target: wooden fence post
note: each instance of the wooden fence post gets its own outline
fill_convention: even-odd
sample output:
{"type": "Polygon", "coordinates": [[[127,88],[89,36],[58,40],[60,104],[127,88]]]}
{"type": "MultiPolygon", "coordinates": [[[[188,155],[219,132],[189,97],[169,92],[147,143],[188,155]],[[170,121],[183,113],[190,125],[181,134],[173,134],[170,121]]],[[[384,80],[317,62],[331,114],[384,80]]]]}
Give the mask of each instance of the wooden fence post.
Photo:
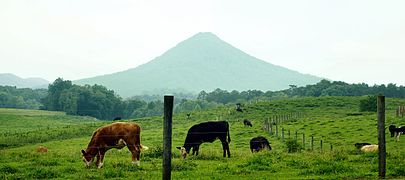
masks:
{"type": "Polygon", "coordinates": [[[400,106],[396,108],[396,117],[399,117],[400,111],[400,106]]]}
{"type": "Polygon", "coordinates": [[[379,95],[377,98],[377,102],[378,130],[378,134],[379,162],[378,169],[379,167],[379,177],[381,178],[385,178],[386,170],[386,150],[385,131],[385,96],[379,95]]]}
{"type": "Polygon", "coordinates": [[[322,152],[323,148],[323,140],[320,140],[320,149],[322,152]]]}
{"type": "Polygon", "coordinates": [[[290,130],[288,130],[288,139],[291,139],[290,134],[290,130]]]}
{"type": "Polygon", "coordinates": [[[275,128],[276,127],[275,131],[277,132],[275,133],[277,138],[278,138],[278,124],[276,122],[275,128]]]}
{"type": "Polygon", "coordinates": [[[314,142],[314,138],[312,134],[311,139],[311,149],[313,152],[314,142]]]}
{"type": "Polygon", "coordinates": [[[298,132],[296,130],[295,134],[295,138],[298,142],[298,132]]]}
{"type": "Polygon", "coordinates": [[[174,96],[164,96],[164,112],[163,141],[163,166],[162,179],[165,180],[170,180],[171,178],[171,157],[172,137],[172,122],[173,104],[174,96]]]}
{"type": "Polygon", "coordinates": [[[271,119],[270,126],[270,135],[273,135],[274,134],[273,129],[273,124],[274,118],[272,121],[271,119]]]}
{"type": "Polygon", "coordinates": [[[282,140],[284,143],[284,128],[282,128],[282,132],[281,137],[282,135],[282,140]]]}
{"type": "Polygon", "coordinates": [[[303,137],[302,141],[303,145],[303,149],[305,150],[305,134],[303,132],[302,139],[303,137]]]}

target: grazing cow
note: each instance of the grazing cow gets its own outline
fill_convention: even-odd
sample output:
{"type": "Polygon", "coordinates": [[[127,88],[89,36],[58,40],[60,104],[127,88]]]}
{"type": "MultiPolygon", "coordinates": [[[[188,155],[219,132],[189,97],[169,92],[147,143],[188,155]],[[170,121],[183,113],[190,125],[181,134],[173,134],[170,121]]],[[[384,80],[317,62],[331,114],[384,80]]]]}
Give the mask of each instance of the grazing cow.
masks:
{"type": "Polygon", "coordinates": [[[366,143],[357,143],[356,142],[355,147],[359,149],[363,152],[378,152],[378,145],[374,144],[366,143]]]}
{"type": "Polygon", "coordinates": [[[37,151],[37,152],[42,153],[48,152],[48,148],[47,148],[44,146],[38,146],[37,151]]]}
{"type": "Polygon", "coordinates": [[[390,130],[391,137],[396,137],[397,141],[399,141],[400,136],[405,133],[405,126],[401,126],[397,128],[395,125],[391,124],[389,127],[389,132],[390,130]]]}
{"type": "Polygon", "coordinates": [[[107,151],[112,148],[122,149],[126,145],[132,154],[132,164],[140,166],[140,151],[143,149],[147,150],[147,147],[143,147],[140,143],[140,135],[141,129],[139,125],[132,123],[120,122],[116,122],[97,129],[93,134],[91,140],[88,145],[86,150],[82,150],[83,158],[84,163],[85,162],[86,166],[90,166],[96,156],[97,158],[96,164],[99,169],[103,166],[103,162],[104,156],[107,151]]]}
{"type": "Polygon", "coordinates": [[[237,106],[236,109],[237,112],[243,112],[242,107],[241,109],[241,105],[242,104],[238,103],[235,105],[237,106]]]}
{"type": "Polygon", "coordinates": [[[190,119],[191,118],[191,114],[189,113],[185,114],[187,115],[187,119],[190,119]]]}
{"type": "Polygon", "coordinates": [[[251,121],[250,121],[246,119],[245,118],[243,122],[244,126],[248,126],[252,127],[252,125],[251,121]]]}
{"type": "Polygon", "coordinates": [[[123,119],[120,117],[115,117],[113,120],[114,121],[123,119]]]}
{"type": "Polygon", "coordinates": [[[252,138],[250,141],[250,149],[252,153],[262,151],[260,150],[266,149],[270,150],[272,149],[269,142],[266,138],[262,136],[257,136],[259,137],[252,138]]]}
{"type": "Polygon", "coordinates": [[[193,126],[189,129],[183,147],[177,147],[180,151],[183,158],[186,158],[189,153],[191,148],[193,148],[193,155],[198,155],[199,147],[202,143],[207,142],[214,142],[217,138],[222,142],[223,152],[223,157],[226,157],[226,153],[230,158],[229,144],[231,140],[229,132],[229,126],[228,122],[224,121],[212,121],[208,122],[204,122],[193,126]]]}

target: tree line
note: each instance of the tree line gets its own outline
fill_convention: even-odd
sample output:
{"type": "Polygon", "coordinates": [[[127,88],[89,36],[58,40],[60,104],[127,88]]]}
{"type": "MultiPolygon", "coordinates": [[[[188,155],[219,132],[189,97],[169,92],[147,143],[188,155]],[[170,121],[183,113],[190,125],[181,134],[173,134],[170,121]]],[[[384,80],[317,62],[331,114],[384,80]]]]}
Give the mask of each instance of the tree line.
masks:
{"type": "Polygon", "coordinates": [[[40,109],[42,105],[41,100],[43,98],[47,95],[47,90],[45,89],[33,89],[35,90],[28,88],[18,88],[14,86],[0,86],[0,108],[9,108],[30,109],[40,109]]]}
{"type": "MultiPolygon", "coordinates": [[[[124,119],[163,115],[163,103],[160,96],[145,95],[143,96],[136,96],[127,99],[123,99],[113,91],[101,85],[87,85],[81,86],[73,84],[71,81],[58,78],[53,83],[48,86],[48,90],[44,89],[38,89],[34,90],[27,88],[19,88],[8,86],[0,86],[0,107],[35,109],[41,109],[55,111],[63,111],[71,115],[83,115],[95,117],[99,119],[111,120],[116,117],[120,117],[124,119]]],[[[211,92],[202,91],[196,96],[181,93],[175,94],[175,101],[174,112],[187,112],[212,108],[228,104],[242,103],[257,100],[264,100],[268,101],[278,99],[307,96],[317,97],[322,96],[359,96],[383,94],[387,97],[398,98],[405,98],[405,87],[394,84],[370,86],[364,83],[356,84],[350,84],[339,81],[333,81],[323,80],[316,84],[299,87],[291,84],[289,89],[278,91],[271,91],[249,90],[240,92],[235,90],[231,91],[223,90],[218,88],[211,92]]]]}
{"type": "Polygon", "coordinates": [[[340,81],[335,81],[321,80],[320,82],[314,85],[308,85],[304,87],[297,87],[291,84],[289,89],[281,91],[289,96],[311,96],[315,97],[324,96],[359,96],[370,95],[383,94],[387,97],[394,98],[405,98],[405,86],[397,86],[396,84],[390,83],[386,85],[382,84],[383,85],[376,85],[370,86],[364,83],[352,84],[347,83],[340,81]]]}
{"type": "MultiPolygon", "coordinates": [[[[163,101],[154,96],[149,95],[141,96],[136,96],[124,100],[112,90],[108,90],[106,87],[99,85],[86,85],[82,86],[73,84],[71,81],[58,78],[48,87],[48,93],[46,97],[42,99],[43,106],[45,110],[56,111],[63,111],[71,115],[83,115],[95,117],[99,119],[110,120],[116,117],[120,117],[124,119],[154,116],[158,116],[163,114],[163,101]]],[[[217,103],[201,101],[193,101],[185,99],[175,100],[175,112],[180,112],[189,111],[197,109],[204,109],[216,107],[217,103]]]]}
{"type": "Polygon", "coordinates": [[[294,97],[309,97],[332,96],[362,96],[382,94],[387,97],[394,98],[405,98],[405,87],[396,85],[391,83],[387,85],[378,85],[370,86],[364,83],[354,84],[350,84],[340,81],[334,81],[322,80],[318,83],[313,85],[309,85],[301,87],[297,87],[296,85],[290,85],[289,89],[278,91],[268,91],[264,92],[259,90],[251,90],[239,92],[234,90],[230,92],[222,89],[217,89],[213,91],[208,93],[204,91],[200,92],[197,97],[198,100],[205,100],[211,102],[215,102],[223,104],[244,102],[254,100],[270,100],[294,97]]]}
{"type": "Polygon", "coordinates": [[[101,85],[86,85],[82,86],[73,84],[71,81],[58,78],[53,83],[48,86],[48,95],[43,100],[44,109],[52,111],[63,111],[71,115],[84,115],[106,120],[112,119],[116,117],[127,118],[137,116],[136,111],[148,105],[153,107],[153,105],[140,100],[132,99],[124,100],[112,91],[101,85]]]}

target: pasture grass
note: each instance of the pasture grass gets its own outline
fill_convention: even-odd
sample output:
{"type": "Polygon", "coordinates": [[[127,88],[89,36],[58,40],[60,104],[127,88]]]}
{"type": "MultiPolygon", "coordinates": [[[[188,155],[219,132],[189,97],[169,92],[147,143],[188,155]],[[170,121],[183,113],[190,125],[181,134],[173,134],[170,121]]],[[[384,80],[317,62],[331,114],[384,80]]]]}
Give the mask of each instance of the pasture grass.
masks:
{"type": "MultiPolygon", "coordinates": [[[[362,97],[324,97],[322,98],[301,98],[244,104],[244,113],[236,113],[233,106],[222,106],[211,110],[191,112],[191,120],[184,114],[177,114],[173,115],[172,179],[376,179],[378,175],[378,156],[374,153],[361,153],[352,145],[357,142],[377,143],[376,113],[358,112],[358,103],[362,97]],[[183,160],[175,147],[183,145],[187,130],[196,123],[218,119],[225,119],[230,123],[230,131],[231,141],[230,146],[231,158],[223,158],[220,140],[219,142],[201,144],[199,156],[190,156],[183,160]],[[281,136],[270,135],[262,129],[265,120],[277,114],[300,112],[306,116],[294,118],[278,126],[292,132],[289,139],[285,133],[284,142],[281,136]],[[267,137],[271,144],[273,150],[251,154],[249,147],[249,139],[259,135],[267,137]],[[302,144],[302,134],[306,135],[305,149],[294,153],[288,153],[287,143],[290,139],[302,144]],[[254,127],[244,127],[242,122],[245,118],[252,121],[254,127]],[[310,136],[314,136],[314,150],[310,149],[310,136]],[[323,140],[324,145],[321,151],[319,140],[323,140]],[[300,135],[295,139],[295,130],[300,135]],[[328,148],[331,143],[334,149],[328,148]]],[[[162,137],[163,117],[156,117],[128,120],[140,124],[142,128],[141,142],[150,148],[141,154],[141,167],[131,166],[131,155],[127,148],[120,150],[113,149],[107,152],[103,168],[98,170],[95,166],[86,169],[81,159],[81,149],[85,149],[91,137],[93,131],[98,127],[112,122],[99,121],[88,117],[68,116],[60,112],[5,109],[0,109],[0,141],[2,145],[0,151],[0,178],[7,179],[161,179],[162,169],[162,137]],[[37,153],[36,148],[40,145],[47,147],[49,151],[45,153],[37,153]],[[25,137],[20,135],[26,133],[25,137]]],[[[398,179],[405,178],[405,145],[404,140],[397,142],[386,131],[387,147],[387,177],[398,179]]],[[[386,126],[392,123],[405,125],[405,118],[395,118],[394,113],[396,105],[405,104],[404,100],[387,98],[386,126]]]]}

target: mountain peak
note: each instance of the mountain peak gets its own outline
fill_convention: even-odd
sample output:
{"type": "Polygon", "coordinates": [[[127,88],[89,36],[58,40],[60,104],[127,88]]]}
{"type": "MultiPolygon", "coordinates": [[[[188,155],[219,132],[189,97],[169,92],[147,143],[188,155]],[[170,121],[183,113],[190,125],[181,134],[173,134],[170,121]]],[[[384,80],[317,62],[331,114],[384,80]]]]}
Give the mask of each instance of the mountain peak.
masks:
{"type": "Polygon", "coordinates": [[[219,39],[216,35],[210,32],[200,32],[196,34],[191,37],[190,39],[193,38],[214,38],[219,39]]]}
{"type": "Polygon", "coordinates": [[[193,44],[197,43],[198,44],[203,43],[202,45],[209,43],[217,43],[221,42],[222,43],[226,43],[219,38],[219,37],[214,34],[210,32],[200,32],[196,34],[178,44],[193,44]]]}
{"type": "Polygon", "coordinates": [[[146,64],[123,72],[75,81],[75,83],[82,84],[102,84],[112,89],[124,97],[160,90],[182,90],[186,92],[198,93],[202,90],[209,91],[219,88],[226,90],[236,90],[240,91],[252,89],[265,91],[287,89],[291,83],[300,86],[319,82],[320,78],[308,75],[304,75],[288,69],[268,63],[249,55],[224,41],[211,32],[200,32],[188,38],[146,64]]]}

